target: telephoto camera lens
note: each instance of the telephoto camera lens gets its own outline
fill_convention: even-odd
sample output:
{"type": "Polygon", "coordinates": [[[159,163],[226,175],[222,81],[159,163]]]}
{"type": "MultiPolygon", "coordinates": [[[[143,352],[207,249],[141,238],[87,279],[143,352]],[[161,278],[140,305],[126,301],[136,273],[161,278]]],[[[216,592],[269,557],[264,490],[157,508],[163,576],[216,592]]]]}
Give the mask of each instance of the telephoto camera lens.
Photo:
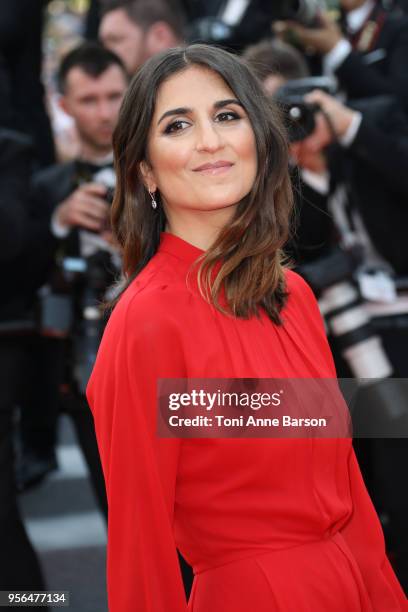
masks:
{"type": "Polygon", "coordinates": [[[320,309],[325,318],[327,327],[356,381],[358,391],[353,394],[353,403],[351,409],[354,437],[399,437],[408,435],[408,412],[407,387],[398,379],[392,379],[393,367],[383,346],[381,338],[375,333],[368,313],[364,307],[364,301],[353,279],[353,272],[357,265],[358,253],[348,252],[337,246],[330,255],[312,263],[300,266],[299,271],[305,278],[319,296],[320,309]]]}

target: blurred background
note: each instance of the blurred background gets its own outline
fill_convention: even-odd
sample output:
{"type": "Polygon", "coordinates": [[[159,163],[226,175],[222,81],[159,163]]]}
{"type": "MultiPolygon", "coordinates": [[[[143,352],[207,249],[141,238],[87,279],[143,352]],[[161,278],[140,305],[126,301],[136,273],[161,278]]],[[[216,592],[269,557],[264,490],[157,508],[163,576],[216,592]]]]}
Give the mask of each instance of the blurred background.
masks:
{"type": "MultiPolygon", "coordinates": [[[[167,48],[197,41],[220,45],[244,57],[280,110],[287,129],[296,209],[292,235],[286,249],[297,270],[311,285],[319,301],[340,377],[353,378],[361,387],[361,400],[354,409],[355,445],[363,474],[384,529],[389,557],[405,590],[408,585],[407,389],[408,369],[408,53],[408,3],[402,0],[15,0],[0,7],[0,265],[2,273],[0,323],[0,590],[70,590],[71,608],[78,612],[106,611],[105,569],[107,508],[92,419],[84,393],[107,318],[99,305],[113,296],[112,285],[121,275],[121,255],[110,228],[109,214],[115,186],[111,140],[122,99],[132,77],[147,58],[167,48]]],[[[187,594],[191,585],[191,570],[180,556],[187,594]]]]}

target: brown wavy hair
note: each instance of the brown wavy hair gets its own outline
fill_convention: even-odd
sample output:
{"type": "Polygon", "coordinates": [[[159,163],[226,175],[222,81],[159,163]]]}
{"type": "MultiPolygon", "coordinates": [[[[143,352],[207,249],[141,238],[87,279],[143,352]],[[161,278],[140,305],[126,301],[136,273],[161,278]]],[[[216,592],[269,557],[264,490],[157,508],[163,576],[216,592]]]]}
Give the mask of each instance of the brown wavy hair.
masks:
{"type": "Polygon", "coordinates": [[[280,312],[287,297],[285,286],[282,247],[288,239],[293,198],[288,169],[288,150],[286,134],[278,111],[273,102],[266,97],[259,82],[244,61],[220,48],[199,44],[194,44],[186,47],[170,49],[153,57],[142,66],[133,79],[123,101],[113,140],[117,184],[112,209],[112,226],[117,239],[123,250],[124,290],[140,272],[157,251],[166,220],[163,206],[153,211],[149,194],[143,183],[139,162],[148,161],[148,137],[159,87],[165,80],[191,66],[201,66],[219,74],[245,109],[255,134],[258,170],[252,189],[237,206],[232,221],[223,228],[215,242],[199,260],[198,276],[200,293],[219,310],[241,318],[248,318],[259,313],[262,306],[272,321],[281,324],[280,312]],[[219,298],[223,288],[228,310],[221,306],[219,298]],[[214,274],[214,265],[221,263],[214,274]]]}

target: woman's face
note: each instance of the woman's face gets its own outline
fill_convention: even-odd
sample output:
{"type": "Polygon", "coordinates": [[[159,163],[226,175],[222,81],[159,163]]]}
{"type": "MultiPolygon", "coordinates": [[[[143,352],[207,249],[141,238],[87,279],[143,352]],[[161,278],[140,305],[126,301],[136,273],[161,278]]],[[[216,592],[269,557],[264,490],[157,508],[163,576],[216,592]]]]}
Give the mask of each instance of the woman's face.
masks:
{"type": "Polygon", "coordinates": [[[160,86],[148,139],[149,164],[142,162],[141,168],[145,184],[150,191],[159,190],[168,217],[180,216],[187,211],[218,211],[225,209],[225,220],[232,216],[235,206],[252,188],[257,172],[257,154],[254,133],[247,114],[230,89],[219,75],[205,68],[193,66],[171,77],[160,86]]]}

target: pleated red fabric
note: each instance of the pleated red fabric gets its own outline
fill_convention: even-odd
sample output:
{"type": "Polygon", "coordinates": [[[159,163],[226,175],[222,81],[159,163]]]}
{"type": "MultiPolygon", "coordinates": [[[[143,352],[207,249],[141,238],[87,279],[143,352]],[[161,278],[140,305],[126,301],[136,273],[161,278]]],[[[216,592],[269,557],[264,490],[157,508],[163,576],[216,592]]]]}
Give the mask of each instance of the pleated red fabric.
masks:
{"type": "Polygon", "coordinates": [[[386,557],[381,527],[364,485],[349,439],[161,439],[156,436],[156,383],[158,378],[332,378],[336,376],[317,303],[310,288],[296,273],[286,271],[289,298],[283,312],[283,326],[274,325],[264,313],[245,321],[224,315],[204,301],[192,283],[185,280],[192,264],[203,251],[175,236],[163,232],[159,250],[121,298],[108,323],[88,387],[88,400],[93,413],[109,502],[108,553],[108,592],[110,612],[361,612],[396,612],[408,609],[407,601],[386,557]],[[190,601],[186,603],[176,552],[177,546],[196,573],[190,601]]]}

